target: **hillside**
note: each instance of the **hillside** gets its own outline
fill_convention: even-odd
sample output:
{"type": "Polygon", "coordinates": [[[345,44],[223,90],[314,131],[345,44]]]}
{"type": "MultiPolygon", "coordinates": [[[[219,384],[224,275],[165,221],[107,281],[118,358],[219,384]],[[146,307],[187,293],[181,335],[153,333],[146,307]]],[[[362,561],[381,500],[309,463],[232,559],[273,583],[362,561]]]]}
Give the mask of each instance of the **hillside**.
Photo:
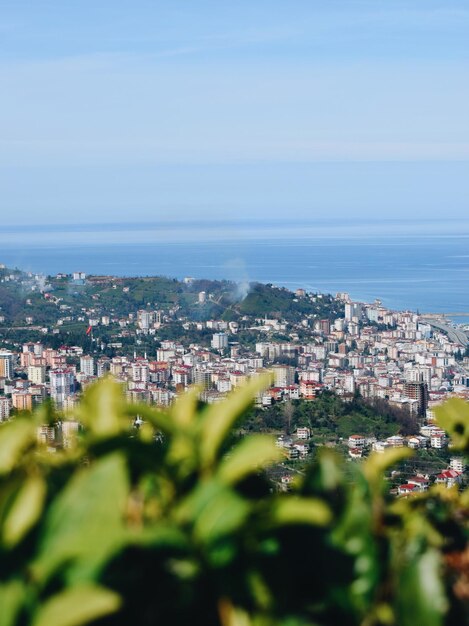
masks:
{"type": "Polygon", "coordinates": [[[3,267],[0,271],[0,315],[4,317],[3,326],[22,327],[26,324],[46,326],[55,324],[63,316],[74,318],[84,315],[123,317],[142,309],[161,310],[192,321],[203,321],[211,319],[239,320],[242,316],[284,318],[290,321],[298,321],[305,316],[317,316],[323,318],[337,317],[341,312],[341,304],[331,296],[311,294],[299,298],[292,292],[284,288],[256,283],[249,285],[247,294],[243,293],[238,284],[228,281],[194,280],[180,281],[163,276],[147,277],[121,278],[110,276],[90,276],[83,280],[75,280],[69,274],[45,277],[3,267]]]}

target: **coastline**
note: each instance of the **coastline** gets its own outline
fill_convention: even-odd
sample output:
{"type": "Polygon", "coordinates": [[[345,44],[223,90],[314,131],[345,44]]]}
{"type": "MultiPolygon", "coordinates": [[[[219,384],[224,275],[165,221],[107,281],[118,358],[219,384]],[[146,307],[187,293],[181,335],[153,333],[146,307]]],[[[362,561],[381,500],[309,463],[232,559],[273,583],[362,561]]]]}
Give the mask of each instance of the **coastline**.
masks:
{"type": "Polygon", "coordinates": [[[284,218],[273,220],[194,220],[184,224],[176,219],[142,224],[132,222],[107,224],[1,225],[2,261],[9,266],[50,275],[60,272],[84,271],[90,274],[169,276],[182,280],[187,274],[200,279],[271,283],[293,290],[301,288],[320,293],[348,292],[354,300],[370,302],[378,298],[389,308],[447,316],[455,325],[469,324],[469,220],[334,220],[326,219],[290,221],[284,218]],[[467,312],[465,317],[449,315],[467,312]]]}

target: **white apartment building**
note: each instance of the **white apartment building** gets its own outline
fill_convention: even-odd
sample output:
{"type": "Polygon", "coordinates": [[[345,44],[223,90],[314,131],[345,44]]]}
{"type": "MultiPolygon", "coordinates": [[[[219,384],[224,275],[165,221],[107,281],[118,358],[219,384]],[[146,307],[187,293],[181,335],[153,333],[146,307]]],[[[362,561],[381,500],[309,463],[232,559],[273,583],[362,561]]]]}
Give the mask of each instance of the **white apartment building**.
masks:
{"type": "Polygon", "coordinates": [[[359,303],[349,302],[345,302],[345,321],[352,321],[353,318],[360,318],[362,311],[362,305],[359,303]]]}
{"type": "Polygon", "coordinates": [[[28,378],[32,384],[37,385],[43,385],[46,380],[46,365],[29,365],[28,368],[28,378]]]}
{"type": "Polygon", "coordinates": [[[452,457],[450,460],[450,469],[460,473],[464,473],[466,467],[465,460],[463,457],[452,457]]]}
{"type": "Polygon", "coordinates": [[[228,335],[223,332],[219,332],[212,335],[211,345],[212,349],[217,350],[224,350],[228,348],[228,335]]]}
{"type": "Polygon", "coordinates": [[[139,310],[137,316],[137,324],[141,330],[148,330],[154,322],[154,313],[143,310],[139,310]]]}
{"type": "Polygon", "coordinates": [[[137,363],[132,363],[132,380],[135,382],[140,382],[147,383],[150,377],[149,372],[149,367],[147,363],[137,363]]]}
{"type": "Polygon", "coordinates": [[[438,433],[431,435],[430,443],[431,447],[437,449],[442,449],[446,447],[448,442],[447,438],[445,434],[438,433]]]}
{"type": "Polygon", "coordinates": [[[80,428],[79,422],[75,421],[65,421],[61,423],[62,431],[62,441],[64,448],[69,448],[73,443],[76,438],[80,428]]]}
{"type": "Polygon", "coordinates": [[[9,417],[11,409],[11,400],[8,398],[4,397],[0,397],[0,422],[6,421],[5,420],[9,417]]]}
{"type": "Polygon", "coordinates": [[[273,383],[275,387],[286,387],[294,384],[295,380],[295,371],[294,367],[287,365],[275,365],[271,368],[274,375],[274,381],[273,383]]]}
{"type": "Polygon", "coordinates": [[[86,376],[94,376],[95,372],[95,361],[93,357],[89,356],[82,356],[80,359],[80,372],[86,376]]]}
{"type": "Polygon", "coordinates": [[[58,407],[63,407],[66,399],[74,394],[75,390],[75,378],[73,370],[69,369],[59,369],[57,370],[51,370],[50,375],[50,389],[51,397],[58,407]]]}

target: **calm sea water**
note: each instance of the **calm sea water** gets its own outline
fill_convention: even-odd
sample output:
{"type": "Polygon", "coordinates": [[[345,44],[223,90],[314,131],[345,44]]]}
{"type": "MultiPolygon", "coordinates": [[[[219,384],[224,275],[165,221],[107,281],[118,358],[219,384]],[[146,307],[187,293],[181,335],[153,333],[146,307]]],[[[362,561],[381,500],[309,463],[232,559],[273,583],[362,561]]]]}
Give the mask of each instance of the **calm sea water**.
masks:
{"type": "Polygon", "coordinates": [[[88,273],[126,276],[147,275],[163,275],[180,278],[187,277],[269,282],[291,288],[303,287],[308,290],[331,293],[346,291],[355,299],[369,301],[379,297],[389,308],[419,310],[423,312],[466,312],[468,316],[453,318],[460,323],[469,322],[469,222],[392,222],[384,223],[356,222],[345,224],[329,222],[295,224],[263,222],[238,223],[234,221],[229,223],[156,224],[86,225],[71,227],[0,227],[0,262],[23,269],[51,274],[61,272],[84,271],[88,273]]]}

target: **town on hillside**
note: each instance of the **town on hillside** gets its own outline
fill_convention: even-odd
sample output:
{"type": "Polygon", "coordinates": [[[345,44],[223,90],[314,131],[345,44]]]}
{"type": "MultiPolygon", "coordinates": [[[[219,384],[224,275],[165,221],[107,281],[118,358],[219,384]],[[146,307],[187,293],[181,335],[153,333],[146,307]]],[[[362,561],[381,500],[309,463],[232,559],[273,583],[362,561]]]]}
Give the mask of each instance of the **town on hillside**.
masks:
{"type": "MultiPolygon", "coordinates": [[[[353,462],[374,451],[380,453],[390,447],[409,446],[422,456],[395,476],[395,491],[402,496],[426,490],[433,481],[450,486],[463,484],[466,478],[464,461],[448,449],[448,435],[435,424],[434,408],[453,396],[469,400],[469,353],[467,332],[440,317],[387,309],[378,299],[372,303],[354,302],[347,293],[328,295],[256,283],[242,286],[226,281],[198,280],[188,277],[182,281],[161,277],[131,278],[88,276],[82,272],[44,276],[0,266],[0,421],[10,420],[23,411],[31,411],[49,398],[57,409],[70,416],[84,390],[99,378],[110,375],[122,384],[129,401],[167,407],[192,384],[198,386],[202,403],[214,404],[251,378],[270,371],[273,383],[255,398],[255,406],[248,422],[252,430],[269,430],[277,435],[277,445],[285,449],[287,461],[277,478],[286,490],[293,475],[319,444],[337,447],[353,462]]],[[[38,428],[38,438],[51,449],[69,445],[81,425],[71,417],[38,428]]]]}

